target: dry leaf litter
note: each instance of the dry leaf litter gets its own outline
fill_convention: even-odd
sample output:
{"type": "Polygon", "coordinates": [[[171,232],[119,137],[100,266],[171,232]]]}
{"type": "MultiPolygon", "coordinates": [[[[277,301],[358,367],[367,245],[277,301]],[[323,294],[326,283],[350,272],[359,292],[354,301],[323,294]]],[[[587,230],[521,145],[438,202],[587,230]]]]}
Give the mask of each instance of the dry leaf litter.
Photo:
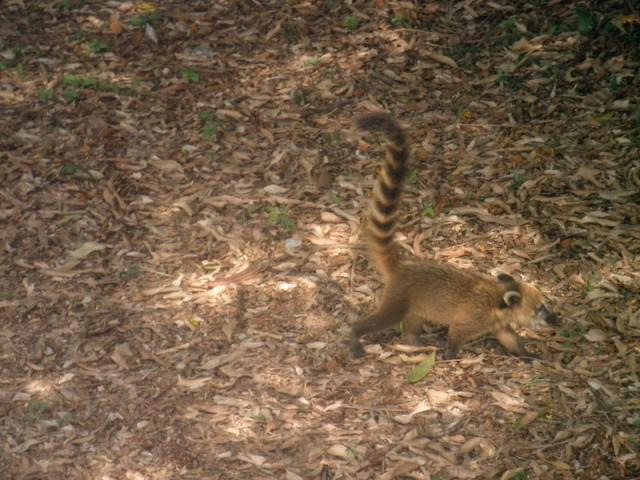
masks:
{"type": "MultiPolygon", "coordinates": [[[[185,479],[639,479],[640,411],[638,356],[640,345],[640,132],[638,46],[579,33],[574,2],[542,2],[277,1],[155,2],[6,0],[0,12],[0,235],[2,252],[0,294],[0,470],[2,478],[185,479]],[[407,124],[415,152],[397,239],[409,254],[491,273],[506,271],[539,285],[563,318],[563,327],[525,333],[544,360],[528,363],[509,357],[489,338],[468,345],[457,361],[437,361],[423,381],[408,383],[407,375],[432,349],[404,349],[391,331],[370,337],[365,360],[350,359],[344,344],[350,322],[372,309],[380,282],[363,256],[359,227],[382,148],[371,139],[356,139],[348,132],[353,115],[372,109],[387,109],[407,124]]],[[[609,14],[630,35],[638,35],[638,9],[630,2],[611,2],[609,14]]],[[[425,343],[435,346],[442,332],[428,331],[425,343]]]]}

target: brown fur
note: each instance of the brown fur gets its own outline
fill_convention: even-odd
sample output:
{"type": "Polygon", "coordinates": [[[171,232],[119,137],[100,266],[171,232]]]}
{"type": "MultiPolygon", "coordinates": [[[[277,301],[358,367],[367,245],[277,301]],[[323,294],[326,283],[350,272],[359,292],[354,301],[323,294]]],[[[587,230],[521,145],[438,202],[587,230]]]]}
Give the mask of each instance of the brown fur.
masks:
{"type": "Polygon", "coordinates": [[[404,342],[415,345],[425,322],[449,326],[445,358],[455,358],[464,343],[488,333],[493,333],[506,350],[517,355],[527,355],[521,339],[512,328],[511,324],[530,326],[542,321],[557,323],[557,317],[544,306],[540,292],[532,285],[518,282],[504,274],[494,278],[429,261],[421,262],[401,260],[393,241],[401,192],[409,158],[409,148],[404,131],[392,117],[385,113],[373,113],[358,118],[355,123],[359,128],[384,134],[388,140],[387,156],[379,174],[373,193],[366,229],[367,242],[372,260],[384,279],[385,285],[380,304],[375,311],[363,319],[354,323],[349,346],[356,357],[365,354],[360,342],[362,335],[403,322],[404,342]]]}

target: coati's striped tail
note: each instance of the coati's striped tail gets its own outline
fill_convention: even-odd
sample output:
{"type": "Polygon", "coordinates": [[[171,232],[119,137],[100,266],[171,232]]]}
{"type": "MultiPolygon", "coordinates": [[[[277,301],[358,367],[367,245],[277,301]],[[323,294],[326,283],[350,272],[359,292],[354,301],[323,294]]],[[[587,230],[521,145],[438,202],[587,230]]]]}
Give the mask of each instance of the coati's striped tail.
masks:
{"type": "Polygon", "coordinates": [[[403,182],[406,175],[409,152],[406,135],[402,127],[388,113],[379,112],[364,115],[356,119],[355,124],[360,129],[383,134],[388,139],[386,160],[379,172],[374,190],[366,227],[368,244],[372,258],[379,272],[385,277],[389,277],[392,272],[397,261],[396,249],[393,244],[393,237],[396,226],[401,193],[403,182]]]}

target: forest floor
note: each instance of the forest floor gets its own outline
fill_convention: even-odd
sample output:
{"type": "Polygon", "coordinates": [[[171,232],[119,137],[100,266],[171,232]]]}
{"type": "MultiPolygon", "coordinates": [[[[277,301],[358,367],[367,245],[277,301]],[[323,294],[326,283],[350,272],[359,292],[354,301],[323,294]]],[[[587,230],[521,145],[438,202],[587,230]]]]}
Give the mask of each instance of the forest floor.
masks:
{"type": "Polygon", "coordinates": [[[260,0],[132,2],[93,0],[4,0],[0,20],[0,477],[10,479],[515,479],[640,479],[640,18],[634,2],[612,1],[604,12],[562,1],[298,1],[260,0]],[[345,347],[351,323],[372,309],[381,281],[367,261],[361,242],[361,223],[383,148],[374,138],[351,135],[353,116],[376,108],[389,111],[407,126],[414,154],[397,239],[408,254],[491,274],[504,271],[537,285],[563,320],[562,327],[523,331],[529,350],[542,358],[529,363],[505,354],[494,339],[484,338],[464,347],[458,360],[440,361],[418,382],[407,381],[411,371],[431,354],[443,331],[426,329],[424,349],[404,349],[393,330],[365,338],[367,356],[354,360],[345,347]]]}

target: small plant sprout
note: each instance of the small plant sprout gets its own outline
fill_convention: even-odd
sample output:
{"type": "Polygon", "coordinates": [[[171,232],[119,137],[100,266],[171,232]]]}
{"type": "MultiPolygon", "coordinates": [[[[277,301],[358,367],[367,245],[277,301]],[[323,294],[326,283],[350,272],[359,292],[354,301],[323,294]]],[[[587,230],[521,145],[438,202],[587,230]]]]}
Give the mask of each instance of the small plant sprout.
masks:
{"type": "Polygon", "coordinates": [[[196,83],[200,80],[200,76],[198,72],[191,68],[186,68],[182,71],[182,75],[185,80],[189,83],[196,83]]]}
{"type": "Polygon", "coordinates": [[[89,44],[89,48],[92,53],[97,54],[105,53],[108,49],[108,48],[107,44],[102,41],[98,39],[93,39],[89,44]]]}
{"type": "Polygon", "coordinates": [[[38,95],[41,101],[46,103],[47,102],[53,99],[54,95],[54,93],[51,89],[43,88],[38,90],[38,95]]]}
{"type": "Polygon", "coordinates": [[[435,218],[436,214],[434,207],[430,206],[425,206],[422,211],[421,214],[422,216],[431,218],[435,218]]]}
{"type": "Polygon", "coordinates": [[[411,28],[411,21],[406,17],[402,15],[395,15],[391,18],[391,22],[394,27],[401,28],[411,28]]]}
{"type": "Polygon", "coordinates": [[[279,226],[282,230],[286,232],[290,232],[295,229],[296,224],[294,220],[289,216],[288,208],[284,207],[274,206],[269,206],[267,210],[268,216],[268,220],[270,224],[279,226]]]}
{"type": "Polygon", "coordinates": [[[349,15],[345,17],[344,21],[344,25],[347,30],[347,31],[352,32],[356,30],[358,28],[360,20],[359,16],[355,15],[349,15]]]}

